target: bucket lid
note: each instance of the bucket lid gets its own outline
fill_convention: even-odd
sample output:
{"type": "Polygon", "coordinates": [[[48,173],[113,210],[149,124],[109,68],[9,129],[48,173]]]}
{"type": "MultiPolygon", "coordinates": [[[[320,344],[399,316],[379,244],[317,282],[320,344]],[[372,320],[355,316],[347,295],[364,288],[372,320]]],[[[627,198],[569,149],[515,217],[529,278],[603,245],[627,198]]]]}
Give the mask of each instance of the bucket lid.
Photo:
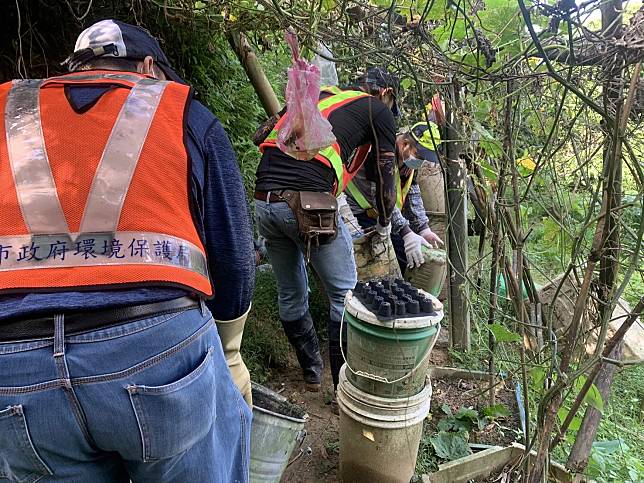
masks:
{"type": "Polygon", "coordinates": [[[444,316],[442,308],[443,304],[434,296],[420,289],[418,289],[422,294],[431,299],[434,306],[436,315],[426,315],[419,317],[402,317],[389,320],[379,320],[375,314],[362,304],[360,300],[354,296],[352,291],[348,291],[345,300],[345,308],[352,316],[357,317],[360,321],[381,327],[393,329],[414,329],[431,327],[440,323],[444,316]],[[438,306],[442,309],[437,310],[438,306]]]}
{"type": "Polygon", "coordinates": [[[298,406],[289,402],[285,397],[259,384],[252,382],[253,411],[259,411],[280,418],[299,423],[303,423],[309,418],[305,410],[298,406]]]}
{"type": "Polygon", "coordinates": [[[432,387],[428,376],[425,386],[422,391],[415,395],[396,398],[387,398],[371,395],[355,387],[346,377],[346,364],[341,367],[337,395],[338,405],[349,417],[364,424],[376,427],[392,429],[408,427],[423,421],[429,413],[431,401],[432,387]]]}

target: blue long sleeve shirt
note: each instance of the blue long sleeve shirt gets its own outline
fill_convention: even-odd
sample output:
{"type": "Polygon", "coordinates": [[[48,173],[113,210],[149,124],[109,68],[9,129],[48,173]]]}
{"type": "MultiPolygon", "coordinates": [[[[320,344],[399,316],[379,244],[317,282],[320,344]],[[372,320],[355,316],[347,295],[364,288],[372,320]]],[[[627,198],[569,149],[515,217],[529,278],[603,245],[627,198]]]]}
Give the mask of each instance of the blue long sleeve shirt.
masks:
{"type": "MultiPolygon", "coordinates": [[[[196,212],[193,217],[205,243],[209,272],[215,295],[213,299],[205,302],[216,320],[230,320],[238,317],[247,311],[251,302],[254,285],[254,253],[251,227],[242,179],[231,144],[221,124],[207,108],[197,101],[191,100],[187,114],[187,136],[186,143],[191,164],[190,189],[196,212]]],[[[36,317],[49,314],[81,310],[96,310],[151,303],[174,299],[189,294],[183,289],[151,286],[143,288],[118,289],[98,291],[75,291],[48,293],[41,292],[0,295],[0,332],[2,320],[36,317]]],[[[68,97],[75,108],[80,110],[94,102],[107,91],[105,87],[71,87],[68,97]]]]}

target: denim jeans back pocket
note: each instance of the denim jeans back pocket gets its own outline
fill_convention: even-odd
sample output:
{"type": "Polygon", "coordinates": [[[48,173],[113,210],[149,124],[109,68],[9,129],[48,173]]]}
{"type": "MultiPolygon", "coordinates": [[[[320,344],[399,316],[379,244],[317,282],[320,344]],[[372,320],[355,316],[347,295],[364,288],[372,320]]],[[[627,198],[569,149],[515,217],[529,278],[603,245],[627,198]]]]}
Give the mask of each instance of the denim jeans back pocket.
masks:
{"type": "Polygon", "coordinates": [[[0,480],[5,479],[12,482],[25,483],[33,483],[46,476],[52,475],[51,471],[38,455],[32,443],[28,430],[22,405],[16,405],[0,411],[0,480]]]}
{"type": "Polygon", "coordinates": [[[138,422],[142,443],[144,462],[169,458],[187,450],[200,441],[208,434],[216,418],[215,391],[215,370],[212,357],[214,348],[210,348],[203,360],[192,372],[175,382],[161,386],[129,385],[127,389],[138,422]]]}

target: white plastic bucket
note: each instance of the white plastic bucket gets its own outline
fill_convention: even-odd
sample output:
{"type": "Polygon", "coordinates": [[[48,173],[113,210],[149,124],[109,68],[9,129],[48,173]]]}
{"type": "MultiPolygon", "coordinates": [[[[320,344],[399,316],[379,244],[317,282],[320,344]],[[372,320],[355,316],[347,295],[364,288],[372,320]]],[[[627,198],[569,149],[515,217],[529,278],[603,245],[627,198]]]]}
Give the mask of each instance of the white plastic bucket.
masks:
{"type": "Polygon", "coordinates": [[[414,396],[402,398],[385,398],[371,395],[353,386],[347,378],[345,365],[341,369],[337,395],[337,399],[340,411],[340,474],[344,482],[359,483],[408,483],[414,473],[423,422],[430,410],[432,388],[428,378],[423,390],[414,396]]]}

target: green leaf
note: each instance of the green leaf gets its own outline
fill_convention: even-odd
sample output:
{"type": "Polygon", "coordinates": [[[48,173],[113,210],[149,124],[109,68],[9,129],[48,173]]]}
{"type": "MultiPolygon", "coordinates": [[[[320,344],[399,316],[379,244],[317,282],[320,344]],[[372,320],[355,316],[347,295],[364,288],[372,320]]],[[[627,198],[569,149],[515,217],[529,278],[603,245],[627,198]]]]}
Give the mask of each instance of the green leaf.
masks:
{"type": "Polygon", "coordinates": [[[530,373],[531,383],[532,388],[536,391],[540,391],[543,390],[546,377],[546,369],[542,367],[536,366],[531,369],[530,373]]]}
{"type": "Polygon", "coordinates": [[[473,103],[472,109],[474,113],[476,119],[480,121],[485,121],[489,119],[492,109],[493,105],[491,101],[485,99],[481,99],[480,101],[473,103]]]}
{"type": "Polygon", "coordinates": [[[501,418],[510,416],[510,411],[506,405],[502,404],[496,404],[483,408],[482,413],[485,416],[491,419],[501,418]]]}
{"type": "Polygon", "coordinates": [[[495,323],[487,326],[488,330],[493,334],[497,342],[521,342],[521,336],[518,334],[509,330],[505,327],[499,324],[495,323]]]}
{"type": "MultiPolygon", "coordinates": [[[[574,416],[570,424],[568,429],[571,431],[578,431],[581,425],[582,420],[579,416],[574,416]]],[[[569,411],[565,407],[561,407],[558,411],[558,417],[562,425],[568,415],[569,411]]]]}
{"type": "Polygon", "coordinates": [[[473,422],[477,421],[479,417],[478,412],[472,408],[468,408],[461,406],[455,414],[455,418],[461,420],[469,420],[473,422]]]}
{"type": "Polygon", "coordinates": [[[451,461],[468,455],[472,452],[471,451],[468,445],[469,434],[465,431],[455,432],[450,432],[440,431],[437,435],[430,437],[430,441],[438,457],[451,461]]]}
{"type": "Polygon", "coordinates": [[[452,417],[453,415],[452,411],[449,405],[445,403],[443,405],[442,403],[441,409],[446,415],[452,417]]]}
{"type": "Polygon", "coordinates": [[[439,420],[438,427],[439,431],[448,431],[446,432],[455,431],[469,431],[473,428],[474,424],[472,421],[467,419],[463,420],[457,419],[453,417],[447,417],[439,420]]]}
{"type": "Polygon", "coordinates": [[[502,153],[502,147],[500,142],[484,127],[478,122],[474,122],[472,125],[474,131],[478,133],[480,137],[479,144],[485,151],[487,155],[497,158],[501,157],[502,153]]]}
{"type": "Polygon", "coordinates": [[[391,6],[393,0],[372,0],[372,2],[375,6],[383,8],[387,8],[391,6]]]}
{"type": "MultiPolygon", "coordinates": [[[[426,20],[435,20],[444,19],[446,12],[446,0],[434,0],[429,11],[426,16],[426,20]]],[[[418,2],[418,12],[422,14],[424,11],[427,0],[418,2]]]]}
{"type": "Polygon", "coordinates": [[[544,240],[551,244],[551,245],[557,243],[560,236],[561,229],[559,225],[550,217],[544,217],[542,221],[543,221],[544,233],[544,240]]]}
{"type": "Polygon", "coordinates": [[[620,451],[625,453],[630,449],[626,443],[620,439],[615,440],[601,441],[595,441],[592,445],[592,449],[594,453],[596,451],[605,454],[611,454],[620,451]]]}
{"type": "Polygon", "coordinates": [[[454,424],[455,420],[452,418],[448,417],[440,420],[437,426],[439,431],[451,431],[455,429],[454,424]]]}
{"type": "Polygon", "coordinates": [[[484,176],[490,180],[495,182],[498,178],[497,174],[494,169],[488,162],[483,159],[482,159],[478,161],[478,163],[484,176]]]}
{"type": "Polygon", "coordinates": [[[408,89],[412,86],[412,82],[413,82],[411,78],[403,78],[400,84],[401,85],[403,89],[407,90],[408,89]]]}
{"type": "Polygon", "coordinates": [[[584,402],[598,410],[598,411],[603,412],[604,410],[604,403],[599,390],[594,383],[593,383],[584,398],[584,402]]]}
{"type": "MultiPolygon", "coordinates": [[[[602,400],[601,394],[595,384],[593,383],[588,391],[584,397],[583,402],[596,409],[601,412],[603,412],[604,408],[603,398],[602,400]]],[[[582,375],[574,380],[573,387],[576,392],[580,392],[587,380],[586,376],[582,375]]]]}
{"type": "Polygon", "coordinates": [[[336,7],[336,1],[334,0],[322,0],[322,9],[326,11],[329,11],[336,7]]]}

